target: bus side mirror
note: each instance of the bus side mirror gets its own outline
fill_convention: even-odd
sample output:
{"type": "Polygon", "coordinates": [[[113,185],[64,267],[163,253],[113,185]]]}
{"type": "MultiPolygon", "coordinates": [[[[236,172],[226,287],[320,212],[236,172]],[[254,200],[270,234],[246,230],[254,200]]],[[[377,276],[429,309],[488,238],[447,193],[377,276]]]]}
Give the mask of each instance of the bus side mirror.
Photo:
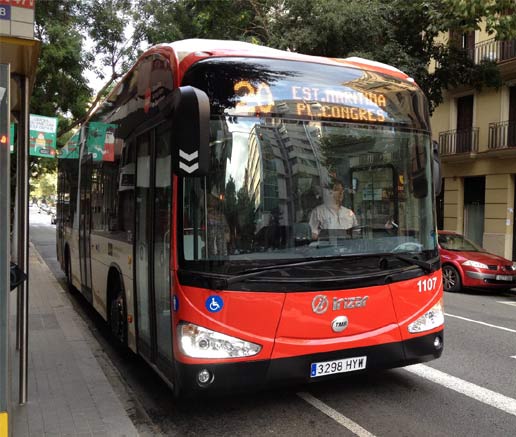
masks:
{"type": "Polygon", "coordinates": [[[205,176],[209,170],[209,132],[210,108],[208,96],[202,90],[189,86],[184,86],[176,89],[172,92],[171,97],[163,102],[167,107],[161,109],[171,111],[172,121],[172,131],[171,135],[172,149],[172,162],[174,173],[183,176],[205,176]]]}
{"type": "Polygon", "coordinates": [[[433,151],[432,155],[433,159],[433,168],[432,168],[434,191],[436,197],[441,194],[442,186],[442,172],[441,163],[439,155],[439,145],[437,141],[433,141],[433,151]]]}

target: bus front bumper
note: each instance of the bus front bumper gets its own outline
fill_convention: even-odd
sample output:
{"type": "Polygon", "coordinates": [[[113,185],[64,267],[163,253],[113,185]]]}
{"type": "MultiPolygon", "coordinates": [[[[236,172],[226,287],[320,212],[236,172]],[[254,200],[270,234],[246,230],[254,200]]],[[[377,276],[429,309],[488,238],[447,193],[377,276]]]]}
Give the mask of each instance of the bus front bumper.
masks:
{"type": "Polygon", "coordinates": [[[307,383],[322,381],[347,375],[355,372],[338,373],[326,376],[311,377],[311,364],[366,356],[367,360],[366,368],[357,372],[399,367],[429,361],[440,357],[443,350],[443,330],[426,335],[404,341],[360,348],[348,349],[309,355],[278,359],[257,361],[234,362],[225,364],[198,364],[194,365],[186,364],[176,361],[176,379],[179,383],[179,393],[186,396],[216,394],[227,392],[238,392],[286,384],[307,383]]]}

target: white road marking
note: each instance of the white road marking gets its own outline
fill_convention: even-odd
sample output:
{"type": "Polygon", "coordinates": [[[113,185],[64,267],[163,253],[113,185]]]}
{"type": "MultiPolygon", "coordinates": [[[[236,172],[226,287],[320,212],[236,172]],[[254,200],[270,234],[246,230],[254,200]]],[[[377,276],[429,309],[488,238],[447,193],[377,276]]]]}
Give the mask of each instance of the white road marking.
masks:
{"type": "Polygon", "coordinates": [[[512,306],[516,306],[516,302],[512,301],[497,301],[497,303],[505,304],[508,305],[512,306]]]}
{"type": "Polygon", "coordinates": [[[298,392],[297,395],[308,403],[322,412],[352,432],[356,435],[360,437],[376,437],[365,429],[350,419],[338,412],[310,394],[305,392],[298,392]]]}
{"type": "Polygon", "coordinates": [[[516,399],[511,398],[506,396],[455,377],[425,365],[419,364],[405,367],[404,369],[414,374],[458,392],[483,403],[501,410],[509,414],[516,416],[516,399]]]}
{"type": "Polygon", "coordinates": [[[445,316],[459,319],[486,326],[506,331],[514,333],[516,333],[516,330],[500,326],[494,325],[487,323],[467,318],[447,313],[445,313],[445,316]]]}
{"type": "Polygon", "coordinates": [[[509,357],[512,358],[516,359],[516,355],[512,356],[509,357]]]}

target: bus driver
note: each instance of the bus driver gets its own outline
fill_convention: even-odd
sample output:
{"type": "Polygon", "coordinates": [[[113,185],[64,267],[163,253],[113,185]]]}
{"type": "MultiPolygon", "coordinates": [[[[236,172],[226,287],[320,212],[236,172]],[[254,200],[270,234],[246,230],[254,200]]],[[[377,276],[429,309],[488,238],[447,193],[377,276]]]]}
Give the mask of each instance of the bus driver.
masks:
{"type": "Polygon", "coordinates": [[[329,229],[340,230],[347,230],[359,224],[353,211],[343,206],[342,203],[344,196],[344,187],[341,181],[335,180],[329,196],[325,196],[325,200],[323,204],[318,206],[312,210],[309,221],[313,240],[318,239],[321,230],[329,229]]]}

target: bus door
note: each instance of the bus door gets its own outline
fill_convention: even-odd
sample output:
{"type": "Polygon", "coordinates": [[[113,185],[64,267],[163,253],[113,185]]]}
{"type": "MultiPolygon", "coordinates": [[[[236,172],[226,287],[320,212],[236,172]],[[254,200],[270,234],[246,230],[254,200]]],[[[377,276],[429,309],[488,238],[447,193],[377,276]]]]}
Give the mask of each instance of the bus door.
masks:
{"type": "Polygon", "coordinates": [[[57,258],[64,270],[64,231],[65,209],[65,185],[66,181],[62,163],[58,161],[58,170],[57,191],[56,214],[57,221],[56,222],[56,232],[57,236],[56,241],[56,250],[57,258]]]}
{"type": "Polygon", "coordinates": [[[170,129],[163,127],[146,133],[137,138],[136,188],[135,263],[135,276],[138,334],[138,351],[163,373],[172,378],[172,364],[171,291],[170,270],[172,194],[170,129]]]}
{"type": "Polygon", "coordinates": [[[92,302],[91,269],[91,245],[90,241],[91,223],[91,198],[92,176],[92,167],[93,161],[91,155],[86,155],[83,159],[81,165],[80,190],[79,244],[80,267],[81,279],[81,289],[88,301],[92,302]]]}

